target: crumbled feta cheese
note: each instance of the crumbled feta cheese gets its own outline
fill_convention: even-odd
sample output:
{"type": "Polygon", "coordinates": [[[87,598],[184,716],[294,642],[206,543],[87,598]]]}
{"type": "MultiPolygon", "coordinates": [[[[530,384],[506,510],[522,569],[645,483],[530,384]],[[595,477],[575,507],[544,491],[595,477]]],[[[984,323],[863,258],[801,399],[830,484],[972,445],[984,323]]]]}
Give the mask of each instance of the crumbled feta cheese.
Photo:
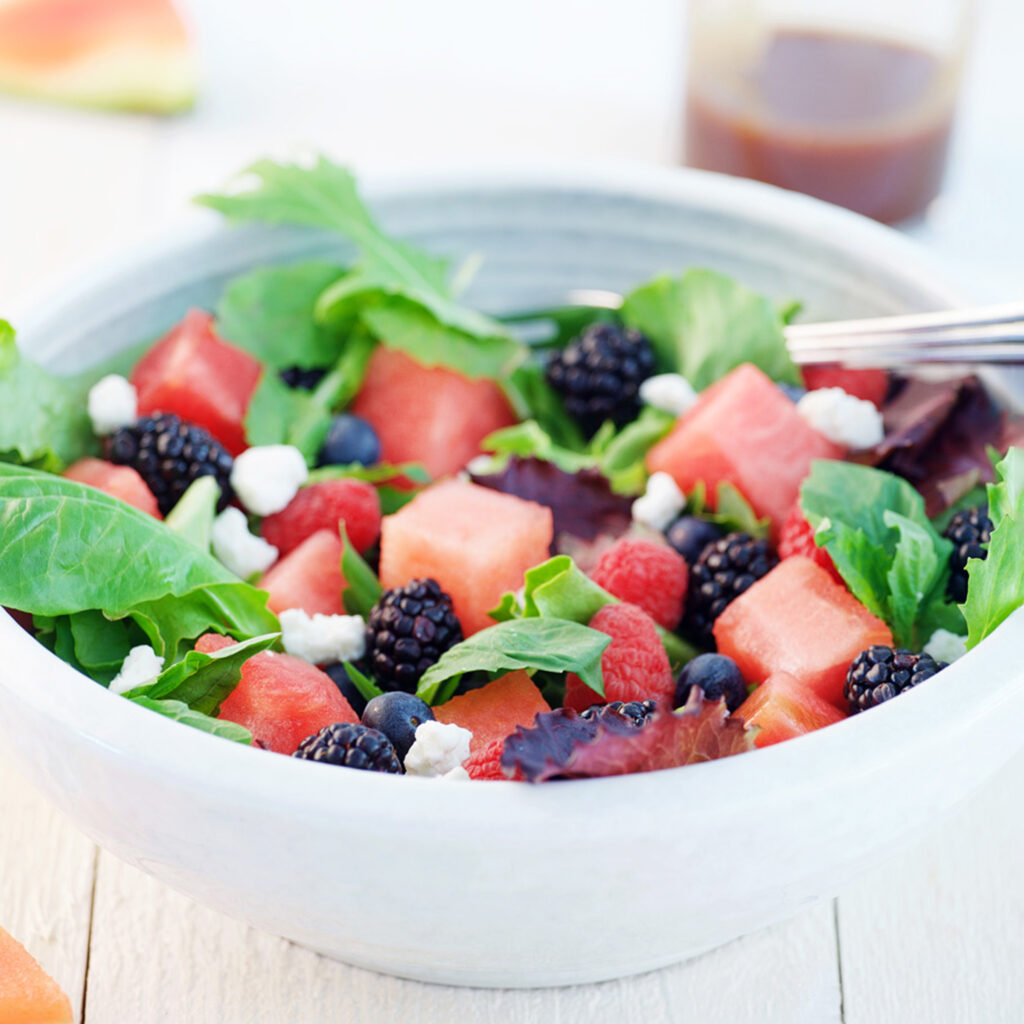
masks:
{"type": "Polygon", "coordinates": [[[697,392],[686,378],[676,373],[663,373],[651,377],[642,382],[639,389],[639,396],[643,403],[675,416],[679,416],[688,411],[697,401],[697,392]]]}
{"type": "Polygon", "coordinates": [[[257,515],[266,516],[284,509],[295,496],[300,486],[308,478],[308,469],[304,458],[298,449],[290,445],[269,445],[249,448],[240,454],[234,461],[230,479],[236,495],[247,510],[257,515]]]}
{"type": "Polygon", "coordinates": [[[930,655],[937,661],[950,664],[966,654],[966,637],[958,635],[946,629],[938,629],[933,634],[924,648],[924,652],[930,655]]]}
{"type": "Polygon", "coordinates": [[[212,529],[211,540],[214,554],[227,568],[243,579],[265,571],[275,562],[278,556],[278,549],[261,538],[254,535],[249,531],[247,520],[243,512],[236,507],[228,507],[215,518],[212,529]]]}
{"type": "Polygon", "coordinates": [[[162,672],[165,658],[156,655],[152,647],[148,645],[140,645],[132,648],[124,660],[119,672],[109,684],[109,690],[116,694],[122,694],[134,688],[154,681],[162,672]]]}
{"type": "Polygon", "coordinates": [[[365,654],[365,623],[362,617],[355,615],[337,615],[315,614],[311,617],[301,609],[289,609],[280,613],[279,618],[282,629],[282,642],[286,652],[316,665],[324,665],[339,661],[354,662],[365,654]]]}
{"type": "Polygon", "coordinates": [[[857,451],[868,449],[881,442],[884,435],[882,415],[873,403],[851,396],[840,387],[811,390],[797,402],[797,411],[811,427],[835,443],[857,451]]]}
{"type": "Polygon", "coordinates": [[[672,477],[664,472],[656,472],[649,478],[644,495],[636,499],[632,505],[632,517],[634,521],[657,531],[663,531],[685,508],[686,498],[672,477]]]}
{"type": "Polygon", "coordinates": [[[405,758],[404,765],[407,774],[436,777],[445,775],[462,764],[469,757],[472,732],[456,725],[427,720],[417,727],[414,741],[405,758]]]}
{"type": "Polygon", "coordinates": [[[137,418],[137,393],[135,388],[125,377],[115,374],[104,376],[88,392],[87,407],[94,433],[101,437],[112,433],[121,427],[133,425],[137,418]]]}

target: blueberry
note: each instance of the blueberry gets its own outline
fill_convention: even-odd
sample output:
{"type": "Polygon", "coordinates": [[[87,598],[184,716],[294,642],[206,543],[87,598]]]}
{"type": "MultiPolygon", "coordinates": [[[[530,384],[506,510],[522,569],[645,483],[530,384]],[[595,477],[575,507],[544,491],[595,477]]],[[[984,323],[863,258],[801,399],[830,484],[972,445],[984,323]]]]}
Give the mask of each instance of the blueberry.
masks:
{"type": "Polygon", "coordinates": [[[724,697],[729,711],[734,712],[748,696],[746,683],[736,663],[730,658],[721,654],[708,653],[699,655],[684,666],[677,679],[675,699],[675,707],[682,707],[686,702],[693,686],[699,686],[703,691],[707,700],[716,701],[724,697]]]}
{"type": "Polygon", "coordinates": [[[357,715],[362,713],[367,703],[365,699],[350,679],[343,663],[337,662],[326,666],[323,669],[333,681],[357,715]]]}
{"type": "Polygon", "coordinates": [[[424,722],[435,720],[432,711],[424,701],[412,694],[401,691],[393,691],[376,696],[367,703],[361,717],[362,724],[383,733],[391,742],[403,761],[414,741],[416,728],[424,722]]]}
{"type": "Polygon", "coordinates": [[[799,401],[807,392],[807,388],[783,382],[779,382],[777,385],[780,390],[795,403],[799,401]]]}
{"type": "Polygon", "coordinates": [[[348,414],[339,414],[333,418],[318,458],[319,465],[347,465],[356,463],[368,466],[377,463],[381,456],[381,447],[379,439],[372,426],[361,418],[348,414]]]}
{"type": "Polygon", "coordinates": [[[725,534],[724,530],[715,524],[695,517],[684,515],[673,521],[666,530],[666,537],[670,545],[691,565],[695,563],[707,545],[722,538],[725,534]]]}

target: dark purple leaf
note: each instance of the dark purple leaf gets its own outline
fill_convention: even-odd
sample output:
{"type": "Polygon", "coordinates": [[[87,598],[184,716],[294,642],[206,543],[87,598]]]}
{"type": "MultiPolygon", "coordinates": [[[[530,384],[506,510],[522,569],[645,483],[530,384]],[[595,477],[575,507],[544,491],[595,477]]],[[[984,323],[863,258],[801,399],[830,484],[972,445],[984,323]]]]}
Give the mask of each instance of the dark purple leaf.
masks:
{"type": "Polygon", "coordinates": [[[555,537],[564,533],[590,541],[602,534],[619,535],[629,528],[631,520],[631,498],[614,494],[607,479],[596,469],[585,469],[575,473],[566,472],[550,462],[530,457],[513,456],[501,472],[473,477],[473,481],[479,485],[546,505],[552,509],[555,537]]]}

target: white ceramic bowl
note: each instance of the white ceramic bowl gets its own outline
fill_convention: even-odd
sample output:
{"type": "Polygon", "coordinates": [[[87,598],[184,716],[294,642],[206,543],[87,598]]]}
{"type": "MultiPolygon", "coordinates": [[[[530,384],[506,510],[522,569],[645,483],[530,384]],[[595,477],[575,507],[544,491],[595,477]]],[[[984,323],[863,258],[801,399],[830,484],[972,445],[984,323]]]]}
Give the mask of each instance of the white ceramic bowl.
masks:
{"type": "MultiPolygon", "coordinates": [[[[899,842],[965,796],[1019,746],[1024,693],[1020,653],[1024,613],[1019,613],[986,642],[934,681],[875,711],[789,743],[724,761],[650,774],[548,785],[462,784],[336,770],[226,743],[156,716],[83,679],[0,615],[0,731],[23,770],[96,841],[165,882],[234,916],[354,964],[420,979],[477,985],[536,986],[612,978],[679,961],[834,895],[850,877],[879,863],[899,842]]],[[[801,297],[812,316],[871,314],[942,306],[955,298],[925,267],[919,252],[892,232],[821,204],[762,186],[692,173],[645,171],[392,186],[371,193],[388,228],[436,251],[486,257],[470,298],[492,309],[544,305],[576,287],[623,289],[661,270],[704,264],[720,268],[773,295],[801,297]]],[[[254,265],[339,250],[336,241],[305,232],[217,228],[149,249],[61,293],[22,323],[21,344],[48,363],[71,370],[166,329],[191,304],[212,304],[227,278],[254,265]]]]}

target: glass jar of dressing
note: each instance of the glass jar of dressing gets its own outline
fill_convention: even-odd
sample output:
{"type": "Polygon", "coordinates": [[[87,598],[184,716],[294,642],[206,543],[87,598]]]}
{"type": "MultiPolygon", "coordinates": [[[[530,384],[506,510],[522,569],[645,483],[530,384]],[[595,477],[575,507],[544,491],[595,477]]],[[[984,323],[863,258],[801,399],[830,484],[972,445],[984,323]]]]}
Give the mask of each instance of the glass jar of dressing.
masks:
{"type": "Polygon", "coordinates": [[[692,166],[753,178],[822,198],[887,222],[897,222],[921,213],[940,191],[972,17],[970,0],[689,0],[686,162],[692,166]]]}

